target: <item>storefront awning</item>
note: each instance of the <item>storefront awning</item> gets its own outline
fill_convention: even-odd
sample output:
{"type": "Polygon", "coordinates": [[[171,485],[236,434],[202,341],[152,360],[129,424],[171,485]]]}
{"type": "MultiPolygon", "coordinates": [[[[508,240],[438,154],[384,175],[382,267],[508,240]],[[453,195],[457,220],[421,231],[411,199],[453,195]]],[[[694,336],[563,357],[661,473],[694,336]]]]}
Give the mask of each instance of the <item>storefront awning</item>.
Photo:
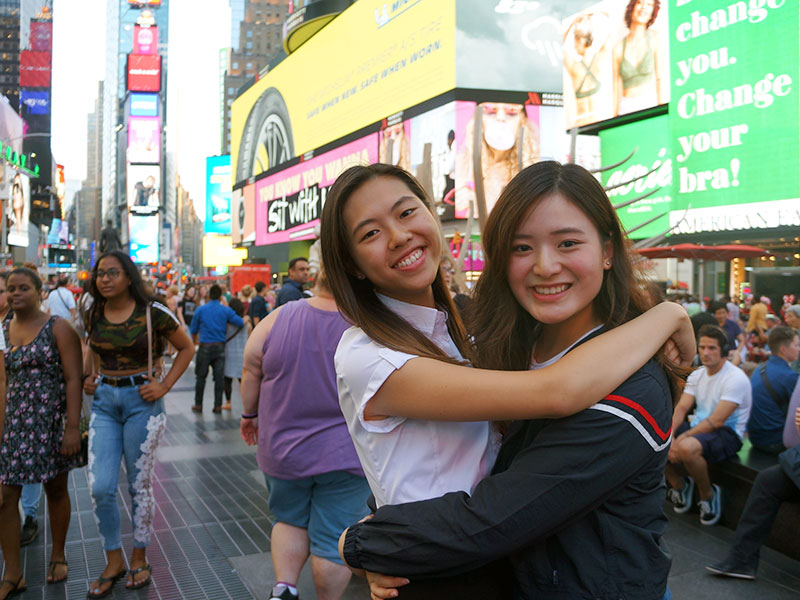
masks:
{"type": "Polygon", "coordinates": [[[763,256],[769,254],[767,250],[753,246],[733,244],[729,245],[707,246],[688,243],[681,244],[637,249],[638,253],[647,258],[674,258],[697,259],[727,261],[736,258],[747,258],[763,256]]]}

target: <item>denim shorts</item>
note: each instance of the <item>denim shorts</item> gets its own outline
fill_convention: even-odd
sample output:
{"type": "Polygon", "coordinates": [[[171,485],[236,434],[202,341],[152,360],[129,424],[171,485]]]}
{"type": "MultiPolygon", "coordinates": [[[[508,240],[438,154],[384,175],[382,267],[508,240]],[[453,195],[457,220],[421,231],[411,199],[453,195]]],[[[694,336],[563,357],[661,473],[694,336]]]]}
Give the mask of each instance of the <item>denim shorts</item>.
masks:
{"type": "Polygon", "coordinates": [[[311,554],[339,564],[343,564],[339,556],[338,547],[339,538],[343,530],[356,523],[369,513],[366,502],[370,492],[366,479],[344,471],[336,471],[294,480],[278,479],[265,474],[265,479],[269,496],[269,509],[277,521],[308,530],[311,554]]]}
{"type": "MultiPolygon", "coordinates": [[[[724,426],[714,431],[707,433],[701,433],[692,435],[700,442],[702,449],[702,454],[706,461],[711,464],[721,462],[734,456],[742,446],[742,441],[738,436],[734,430],[727,426],[724,426]]],[[[675,438],[690,428],[689,422],[684,422],[675,433],[675,438]]]]}

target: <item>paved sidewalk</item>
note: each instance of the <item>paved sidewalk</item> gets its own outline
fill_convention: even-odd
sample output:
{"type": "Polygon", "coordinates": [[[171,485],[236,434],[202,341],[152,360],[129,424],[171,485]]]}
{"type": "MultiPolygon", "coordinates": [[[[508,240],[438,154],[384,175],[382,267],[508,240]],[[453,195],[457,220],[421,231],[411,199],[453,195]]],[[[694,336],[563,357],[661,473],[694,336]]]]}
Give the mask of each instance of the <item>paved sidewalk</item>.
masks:
{"type": "MultiPolygon", "coordinates": [[[[216,415],[211,413],[213,386],[210,376],[206,388],[204,414],[192,414],[194,373],[192,365],[166,398],[167,429],[158,454],[154,483],[156,502],[155,532],[147,556],[153,567],[153,585],[138,591],[125,591],[123,582],[118,582],[110,598],[128,598],[212,600],[266,598],[274,578],[267,550],[272,519],[268,511],[265,486],[257,466],[254,448],[249,448],[240,440],[238,429],[241,405],[236,384],[232,412],[216,415]]],[[[718,579],[707,574],[702,566],[722,556],[733,532],[721,527],[701,527],[695,514],[676,516],[666,505],[671,524],[667,539],[675,558],[669,584],[676,600],[691,599],[752,600],[780,600],[800,597],[800,563],[765,548],[757,582],[747,582],[718,579]]],[[[40,534],[36,541],[23,549],[23,562],[29,589],[17,599],[83,599],[89,584],[104,568],[104,554],[92,510],[85,468],[71,472],[70,487],[73,513],[67,540],[67,559],[71,568],[68,583],[45,586],[50,539],[43,498],[40,507],[40,534]]],[[[122,468],[119,487],[124,551],[127,559],[131,548],[130,501],[122,468]]],[[[344,600],[368,599],[367,587],[362,580],[352,580],[344,600]]],[[[300,580],[301,597],[307,600],[316,597],[307,568],[300,580]]]]}

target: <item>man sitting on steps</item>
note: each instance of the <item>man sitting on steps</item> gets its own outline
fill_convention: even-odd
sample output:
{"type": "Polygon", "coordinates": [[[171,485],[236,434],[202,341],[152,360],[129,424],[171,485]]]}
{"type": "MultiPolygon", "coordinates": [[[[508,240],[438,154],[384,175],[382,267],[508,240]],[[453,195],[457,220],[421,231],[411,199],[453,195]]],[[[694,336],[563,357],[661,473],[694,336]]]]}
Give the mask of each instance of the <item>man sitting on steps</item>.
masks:
{"type": "Polygon", "coordinates": [[[722,329],[714,325],[703,325],[698,332],[698,352],[702,366],[691,374],[673,414],[673,440],[669,453],[665,476],[670,487],[668,495],[676,513],[685,513],[691,509],[695,484],[699,495],[700,522],[704,525],[713,525],[719,522],[721,515],[721,491],[718,485],[711,483],[707,464],[724,461],[735,455],[741,447],[751,406],[751,386],[744,372],[727,361],[728,337],[722,329]],[[690,477],[682,477],[679,468],[682,464],[690,477]],[[687,415],[696,404],[695,413],[687,420],[687,415]]]}

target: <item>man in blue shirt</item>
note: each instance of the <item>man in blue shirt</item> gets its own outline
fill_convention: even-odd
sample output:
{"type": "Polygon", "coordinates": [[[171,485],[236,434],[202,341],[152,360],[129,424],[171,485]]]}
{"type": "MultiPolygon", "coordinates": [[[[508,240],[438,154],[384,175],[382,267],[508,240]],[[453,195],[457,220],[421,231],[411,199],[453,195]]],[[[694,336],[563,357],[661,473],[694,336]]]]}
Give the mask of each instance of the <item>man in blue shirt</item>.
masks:
{"type": "MultiPolygon", "coordinates": [[[[800,334],[800,304],[795,304],[786,309],[784,316],[787,326],[793,329],[796,333],[800,334]]],[[[794,370],[800,374],[800,360],[795,360],[790,366],[794,370]]]]}
{"type": "Polygon", "coordinates": [[[202,412],[202,403],[204,390],[209,367],[212,366],[214,381],[214,405],[213,412],[219,414],[221,410],[224,387],[224,354],[226,339],[227,324],[230,323],[237,327],[242,327],[245,323],[230,307],[224,306],[220,303],[221,289],[219,285],[213,284],[209,291],[210,302],[195,309],[190,328],[195,343],[200,343],[195,362],[196,383],[195,388],[195,402],[192,410],[198,413],[202,412]]]}
{"type": "Polygon", "coordinates": [[[288,268],[289,279],[285,281],[277,294],[275,308],[292,301],[299,300],[305,297],[303,293],[303,284],[307,282],[309,274],[309,261],[305,258],[299,257],[291,260],[288,268]]]}
{"type": "Polygon", "coordinates": [[[778,454],[784,450],[783,441],[783,433],[789,401],[798,379],[798,374],[790,368],[790,363],[797,360],[800,353],[800,343],[797,333],[791,327],[777,326],[770,331],[768,338],[768,345],[771,351],[771,357],[752,373],[751,382],[753,403],[747,427],[750,439],[755,448],[771,454],[778,454]]]}

